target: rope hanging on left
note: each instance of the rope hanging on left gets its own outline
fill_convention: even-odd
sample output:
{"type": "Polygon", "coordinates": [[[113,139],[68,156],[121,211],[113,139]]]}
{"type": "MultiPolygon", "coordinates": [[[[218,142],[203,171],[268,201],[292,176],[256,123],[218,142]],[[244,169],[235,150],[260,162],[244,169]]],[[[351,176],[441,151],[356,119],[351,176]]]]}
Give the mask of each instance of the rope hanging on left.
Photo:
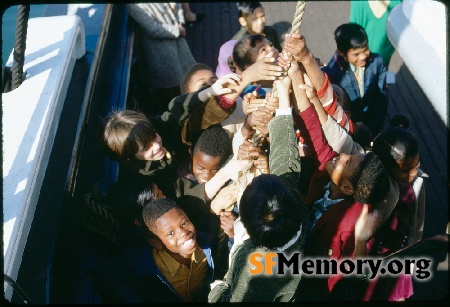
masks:
{"type": "MultiPolygon", "coordinates": [[[[299,33],[301,24],[305,9],[306,3],[306,1],[298,1],[296,6],[296,10],[294,16],[294,20],[293,20],[291,29],[290,34],[297,33],[299,33]]],[[[276,98],[277,96],[277,89],[275,83],[273,86],[272,93],[276,98]]],[[[282,78],[286,77],[287,73],[286,69],[285,74],[282,78]]]]}
{"type": "Polygon", "coordinates": [[[12,79],[12,90],[16,89],[23,81],[23,69],[25,57],[27,27],[30,8],[30,5],[18,5],[18,16],[16,26],[15,41],[13,53],[12,79]]]}

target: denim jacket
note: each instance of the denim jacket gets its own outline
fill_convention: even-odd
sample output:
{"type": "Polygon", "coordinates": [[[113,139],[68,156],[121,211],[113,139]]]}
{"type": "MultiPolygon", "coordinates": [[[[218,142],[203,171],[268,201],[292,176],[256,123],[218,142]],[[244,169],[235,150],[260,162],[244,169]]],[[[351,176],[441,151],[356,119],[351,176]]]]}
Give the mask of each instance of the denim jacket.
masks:
{"type": "Polygon", "coordinates": [[[363,122],[371,131],[375,137],[382,129],[387,112],[387,107],[388,99],[386,89],[386,68],[383,63],[383,59],[379,54],[371,53],[366,64],[364,75],[364,96],[361,97],[355,76],[348,62],[335,51],[327,66],[321,68],[328,76],[331,83],[336,84],[343,88],[349,95],[351,103],[350,111],[353,122],[363,122]]]}

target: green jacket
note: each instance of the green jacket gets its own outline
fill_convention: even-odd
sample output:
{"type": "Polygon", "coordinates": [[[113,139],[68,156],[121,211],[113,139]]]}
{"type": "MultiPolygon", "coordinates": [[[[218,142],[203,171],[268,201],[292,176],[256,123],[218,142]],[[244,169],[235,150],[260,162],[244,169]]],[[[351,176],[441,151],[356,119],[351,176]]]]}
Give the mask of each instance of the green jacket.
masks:
{"type": "MultiPolygon", "coordinates": [[[[251,254],[257,252],[265,253],[271,250],[254,246],[250,239],[247,239],[235,250],[231,256],[232,261],[227,275],[226,282],[218,285],[213,288],[208,297],[209,303],[218,302],[282,302],[292,301],[293,297],[301,278],[301,274],[285,274],[277,276],[254,275],[250,274],[250,270],[253,266],[248,259],[251,254]]],[[[271,137],[271,149],[269,159],[269,166],[272,174],[284,177],[290,184],[297,188],[300,174],[300,159],[297,148],[292,116],[284,115],[273,117],[269,124],[269,133],[271,137]]],[[[301,236],[298,241],[283,252],[286,255],[290,255],[294,252],[300,252],[301,236]]]]}

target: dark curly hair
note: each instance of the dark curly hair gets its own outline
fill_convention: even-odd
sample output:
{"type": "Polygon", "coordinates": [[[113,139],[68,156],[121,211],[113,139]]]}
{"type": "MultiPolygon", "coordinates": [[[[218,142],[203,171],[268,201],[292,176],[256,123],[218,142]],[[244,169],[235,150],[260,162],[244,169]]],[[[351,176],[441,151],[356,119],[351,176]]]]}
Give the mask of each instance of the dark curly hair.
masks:
{"type": "Polygon", "coordinates": [[[157,219],[173,208],[178,208],[179,210],[183,210],[174,202],[176,201],[166,198],[158,198],[158,199],[151,201],[143,208],[142,212],[142,216],[145,223],[149,230],[154,233],[155,229],[155,224],[157,219]]]}
{"type": "Polygon", "coordinates": [[[214,157],[221,157],[221,165],[225,162],[232,153],[232,143],[226,131],[219,125],[214,125],[204,130],[200,135],[194,145],[193,155],[197,152],[201,152],[209,156],[214,157]]]}
{"type": "Polygon", "coordinates": [[[366,151],[371,148],[371,144],[373,140],[373,136],[369,128],[362,122],[356,122],[355,125],[355,129],[353,134],[351,135],[353,140],[361,146],[366,151]]]}
{"type": "Polygon", "coordinates": [[[249,51],[251,48],[255,47],[257,42],[262,42],[265,38],[265,36],[258,34],[253,35],[245,35],[238,41],[234,47],[232,55],[232,61],[229,61],[228,64],[231,70],[231,71],[235,72],[235,68],[234,68],[233,64],[242,71],[244,71],[246,67],[252,65],[254,62],[249,51]]]}
{"type": "Polygon", "coordinates": [[[191,81],[192,76],[198,71],[205,70],[213,72],[215,75],[215,73],[211,67],[205,64],[201,63],[196,63],[188,69],[188,70],[183,77],[180,82],[180,88],[181,94],[185,94],[188,93],[188,88],[191,81]]]}
{"type": "Polygon", "coordinates": [[[394,126],[401,127],[407,129],[409,128],[410,124],[410,120],[408,116],[404,114],[400,113],[394,115],[393,116],[390,121],[390,126],[394,126]]]}
{"type": "Polygon", "coordinates": [[[238,13],[238,17],[244,17],[244,18],[252,14],[256,8],[262,7],[262,4],[259,2],[238,2],[237,5],[238,13]]]}
{"type": "Polygon", "coordinates": [[[390,188],[389,176],[379,157],[373,152],[369,152],[360,164],[350,179],[350,181],[354,189],[354,200],[358,202],[372,204],[382,200],[387,194],[390,188]]]}
{"type": "Polygon", "coordinates": [[[400,127],[390,126],[376,137],[373,143],[373,152],[377,154],[389,172],[396,167],[398,163],[414,157],[419,153],[419,146],[416,140],[414,133],[407,129],[400,127]]]}
{"type": "Polygon", "coordinates": [[[348,24],[343,24],[337,27],[334,33],[337,46],[337,49],[345,55],[350,49],[363,48],[368,46],[368,38],[366,33],[363,27],[358,24],[354,23],[346,23],[348,24]]]}

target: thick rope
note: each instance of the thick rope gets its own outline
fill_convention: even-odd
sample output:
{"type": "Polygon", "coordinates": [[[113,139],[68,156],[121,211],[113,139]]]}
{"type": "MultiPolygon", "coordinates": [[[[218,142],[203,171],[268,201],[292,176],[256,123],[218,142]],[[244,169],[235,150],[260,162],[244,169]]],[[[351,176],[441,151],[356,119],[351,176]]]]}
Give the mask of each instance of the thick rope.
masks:
{"type": "Polygon", "coordinates": [[[30,5],[18,5],[18,16],[16,25],[15,42],[13,53],[12,79],[12,90],[16,89],[23,81],[23,69],[25,57],[26,41],[27,32],[28,16],[29,18],[30,5]]]}
{"type": "MultiPolygon", "coordinates": [[[[294,16],[294,20],[293,20],[290,34],[299,33],[301,24],[305,9],[306,3],[306,1],[298,1],[296,6],[296,10],[294,16]]],[[[274,97],[278,97],[276,85],[275,84],[273,85],[272,94],[274,97]]],[[[282,77],[285,77],[287,73],[287,69],[284,76],[282,77]]]]}

